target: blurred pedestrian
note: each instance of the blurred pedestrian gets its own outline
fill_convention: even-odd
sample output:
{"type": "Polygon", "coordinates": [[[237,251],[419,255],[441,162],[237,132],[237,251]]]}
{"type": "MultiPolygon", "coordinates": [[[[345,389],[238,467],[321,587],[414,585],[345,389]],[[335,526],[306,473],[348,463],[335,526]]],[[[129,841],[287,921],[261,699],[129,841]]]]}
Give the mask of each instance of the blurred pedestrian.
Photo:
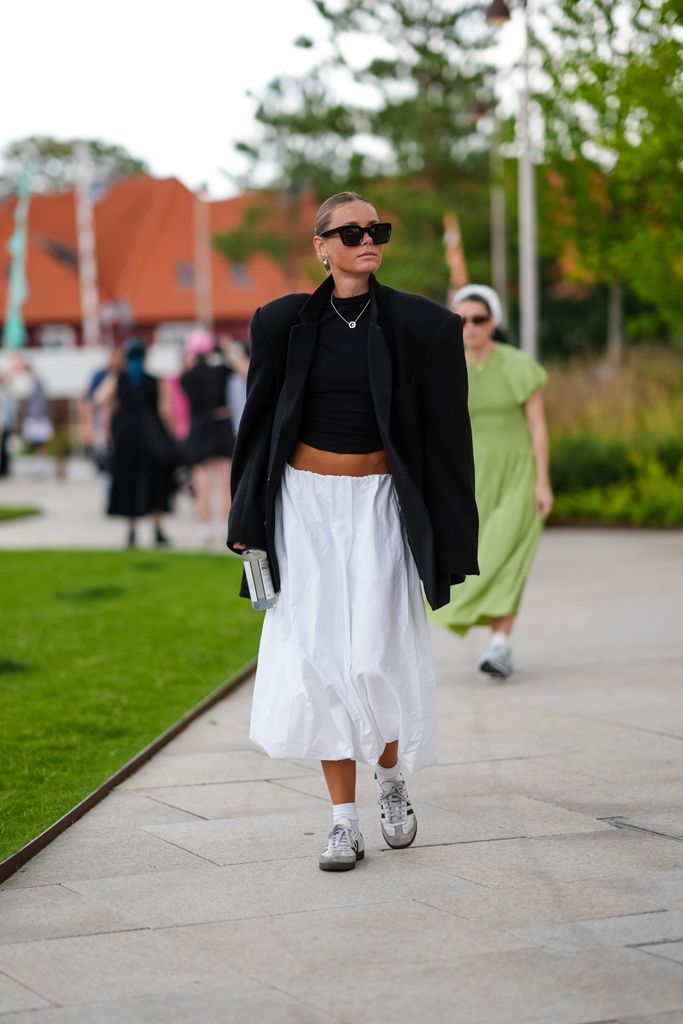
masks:
{"type": "Polygon", "coordinates": [[[47,457],[47,446],[54,436],[54,430],[49,401],[45,387],[31,363],[25,362],[23,369],[28,378],[28,392],[24,404],[22,428],[23,440],[33,453],[32,466],[32,475],[37,479],[44,479],[48,476],[49,468],[47,457]]]}
{"type": "Polygon", "coordinates": [[[463,319],[463,334],[469,381],[469,407],[474,441],[476,496],[480,519],[479,552],[480,576],[469,578],[453,592],[451,602],[432,615],[432,620],[464,636],[472,626],[487,625],[492,629],[491,642],[479,661],[480,671],[505,679],[514,671],[510,637],[544,521],[552,509],[553,497],[549,479],[549,447],[542,392],[548,376],[539,363],[512,346],[494,341],[494,332],[502,314],[497,294],[487,286],[472,284],[457,291],[451,308],[463,319]]]}
{"type": "Polygon", "coordinates": [[[6,376],[0,374],[0,478],[9,476],[11,468],[11,458],[9,448],[9,441],[16,423],[17,405],[9,381],[6,376]]]}
{"type": "Polygon", "coordinates": [[[124,357],[123,348],[112,348],[107,365],[98,369],[93,373],[80,403],[81,423],[81,437],[86,453],[92,460],[99,472],[109,476],[111,411],[109,407],[95,401],[95,396],[99,387],[108,375],[117,376],[122,367],[124,357]]]}
{"type": "Polygon", "coordinates": [[[185,347],[192,360],[192,365],[182,374],[180,382],[190,404],[190,428],[185,447],[187,460],[192,469],[192,481],[195,497],[198,523],[197,538],[200,543],[209,544],[213,536],[211,508],[213,491],[218,491],[224,522],[230,507],[230,469],[235,440],[227,398],[228,383],[232,370],[214,349],[214,338],[210,332],[201,327],[189,333],[185,347]]]}
{"type": "Polygon", "coordinates": [[[220,340],[221,346],[227,361],[233,372],[228,379],[227,394],[227,403],[231,413],[231,422],[236,436],[246,401],[246,385],[249,366],[249,354],[245,345],[227,336],[223,336],[220,340]]]}
{"type": "Polygon", "coordinates": [[[313,294],[287,294],[255,311],[251,324],[251,355],[247,399],[236,445],[228,545],[238,552],[247,546],[267,551],[277,603],[265,613],[251,717],[251,738],[272,757],[320,759],[332,803],[332,828],[318,862],[322,871],[351,870],[365,856],[355,794],[357,760],[373,765],[383,838],[392,849],[409,847],[418,829],[401,768],[413,772],[436,761],[435,665],[419,579],[433,608],[447,601],[451,584],[476,571],[477,514],[474,499],[472,453],[466,394],[466,372],[458,319],[433,301],[381,285],[374,277],[392,229],[360,195],[343,192],[325,201],[317,213],[313,245],[328,277],[313,294]]]}
{"type": "Polygon", "coordinates": [[[145,347],[142,341],[133,338],[125,346],[124,365],[120,372],[111,369],[95,393],[95,402],[110,411],[112,448],[111,469],[112,479],[107,511],[109,515],[125,517],[128,521],[128,547],[135,547],[137,543],[137,520],[150,514],[154,525],[154,542],[158,547],[170,543],[162,527],[162,514],[169,511],[174,490],[174,472],[177,465],[177,446],[168,429],[169,413],[160,400],[161,391],[157,380],[144,371],[145,347]]]}

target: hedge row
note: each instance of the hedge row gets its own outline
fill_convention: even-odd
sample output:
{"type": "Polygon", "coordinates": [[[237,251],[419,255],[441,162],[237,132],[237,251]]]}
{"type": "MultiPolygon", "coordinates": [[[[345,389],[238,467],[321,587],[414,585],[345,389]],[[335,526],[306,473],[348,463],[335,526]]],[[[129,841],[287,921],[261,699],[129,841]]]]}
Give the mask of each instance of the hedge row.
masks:
{"type": "Polygon", "coordinates": [[[650,526],[670,526],[683,525],[683,437],[641,438],[625,442],[586,435],[560,438],[552,444],[551,475],[556,498],[552,519],[622,523],[650,526]]]}

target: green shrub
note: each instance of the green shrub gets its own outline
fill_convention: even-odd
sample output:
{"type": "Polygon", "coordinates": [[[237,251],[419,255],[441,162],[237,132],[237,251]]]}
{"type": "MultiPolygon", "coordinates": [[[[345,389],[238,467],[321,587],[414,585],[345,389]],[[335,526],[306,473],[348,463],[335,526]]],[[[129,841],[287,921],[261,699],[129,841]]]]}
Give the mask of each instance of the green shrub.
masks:
{"type": "Polygon", "coordinates": [[[657,457],[631,452],[629,458],[633,478],[605,486],[558,493],[553,511],[553,519],[633,524],[643,526],[683,526],[683,461],[680,461],[674,474],[667,473],[667,467],[657,457]]]}
{"type": "Polygon", "coordinates": [[[579,491],[595,487],[601,487],[630,478],[630,471],[627,447],[623,442],[608,440],[595,436],[585,435],[559,438],[552,446],[551,461],[551,480],[556,493],[579,491]]]}

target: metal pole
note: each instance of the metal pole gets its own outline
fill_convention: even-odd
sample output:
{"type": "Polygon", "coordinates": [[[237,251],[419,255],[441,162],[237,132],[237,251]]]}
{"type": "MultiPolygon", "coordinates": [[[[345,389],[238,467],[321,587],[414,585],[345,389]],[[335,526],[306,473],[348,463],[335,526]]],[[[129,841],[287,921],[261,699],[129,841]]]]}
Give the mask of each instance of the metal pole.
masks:
{"type": "Polygon", "coordinates": [[[529,108],[530,102],[528,1],[523,0],[524,34],[524,46],[522,62],[523,76],[518,124],[519,160],[519,227],[520,289],[520,341],[522,350],[535,359],[538,355],[538,301],[535,186],[529,129],[529,108]]]}
{"type": "Polygon", "coordinates": [[[491,159],[490,219],[491,231],[491,256],[493,288],[499,296],[503,312],[503,327],[508,325],[506,230],[506,206],[503,179],[503,162],[500,146],[500,127],[497,118],[492,140],[491,159]]]}
{"type": "Polygon", "coordinates": [[[197,322],[209,330],[213,330],[212,288],[211,275],[211,248],[210,235],[209,204],[206,188],[202,185],[195,196],[194,203],[195,255],[194,265],[195,275],[195,310],[197,322]]]}
{"type": "Polygon", "coordinates": [[[95,239],[93,224],[93,210],[90,190],[92,181],[92,164],[91,155],[86,144],[78,141],[75,148],[77,159],[77,176],[76,199],[77,231],[82,325],[84,344],[90,346],[98,346],[100,332],[95,239]]]}

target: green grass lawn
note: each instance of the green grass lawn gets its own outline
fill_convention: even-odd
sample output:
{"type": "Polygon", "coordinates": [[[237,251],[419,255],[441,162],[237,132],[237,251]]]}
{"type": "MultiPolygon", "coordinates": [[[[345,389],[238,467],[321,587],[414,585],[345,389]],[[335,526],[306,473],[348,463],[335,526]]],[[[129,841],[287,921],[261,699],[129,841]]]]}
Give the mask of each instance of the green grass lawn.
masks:
{"type": "Polygon", "coordinates": [[[10,520],[40,514],[41,509],[34,506],[0,506],[0,521],[10,520]]]}
{"type": "Polygon", "coordinates": [[[262,616],[237,595],[242,564],[228,555],[151,552],[29,551],[0,553],[0,591],[3,597],[0,627],[0,860],[6,858],[47,827],[256,654],[262,616]]]}

